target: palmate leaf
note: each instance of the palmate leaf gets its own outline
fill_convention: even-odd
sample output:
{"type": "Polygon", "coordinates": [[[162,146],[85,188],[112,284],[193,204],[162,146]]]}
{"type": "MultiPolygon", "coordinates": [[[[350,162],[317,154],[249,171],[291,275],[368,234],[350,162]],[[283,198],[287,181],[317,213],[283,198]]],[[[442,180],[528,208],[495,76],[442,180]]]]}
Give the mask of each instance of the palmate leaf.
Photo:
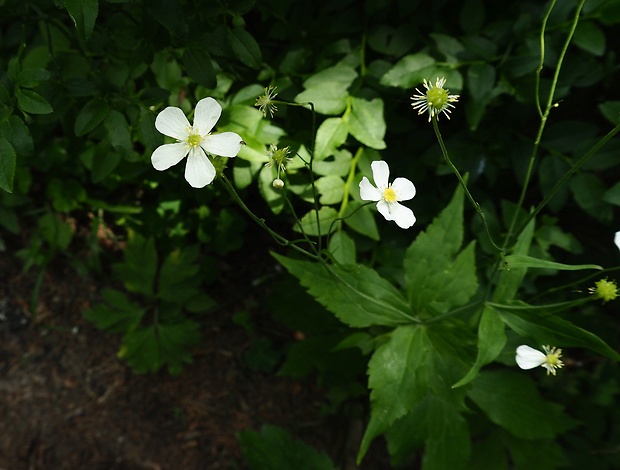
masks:
{"type": "Polygon", "coordinates": [[[463,189],[459,186],[449,204],[424,232],[420,233],[416,239],[407,250],[404,263],[408,297],[414,312],[421,314],[445,313],[451,308],[464,305],[475,293],[478,287],[474,257],[475,246],[473,242],[459,253],[463,237],[463,189]]]}
{"type": "Polygon", "coordinates": [[[393,326],[417,322],[414,317],[406,301],[395,287],[372,269],[361,265],[337,266],[332,265],[328,266],[314,262],[296,260],[275,254],[272,255],[293,275],[298,278],[300,282],[316,300],[333,313],[343,322],[353,327],[365,327],[373,325],[389,325],[393,326]]]}
{"type": "MultiPolygon", "coordinates": [[[[434,410],[418,410],[422,413],[428,413],[427,417],[428,421],[435,421],[435,425],[423,434],[434,440],[433,444],[438,450],[450,445],[444,440],[450,437],[450,432],[443,426],[451,426],[445,419],[446,414],[454,417],[461,408],[464,393],[451,388],[452,382],[466,370],[466,358],[461,348],[457,349],[458,339],[448,329],[437,327],[433,328],[409,325],[397,327],[391,334],[389,341],[378,348],[370,360],[368,369],[372,408],[371,417],[358,454],[358,462],[362,459],[373,439],[380,434],[387,431],[397,420],[416,410],[424,400],[440,400],[447,404],[441,404],[434,410]]],[[[407,432],[408,437],[393,442],[396,447],[405,446],[407,439],[416,439],[407,432]]],[[[459,453],[467,454],[469,450],[461,449],[459,453]]],[[[438,466],[431,466],[428,468],[441,468],[438,466]]]]}

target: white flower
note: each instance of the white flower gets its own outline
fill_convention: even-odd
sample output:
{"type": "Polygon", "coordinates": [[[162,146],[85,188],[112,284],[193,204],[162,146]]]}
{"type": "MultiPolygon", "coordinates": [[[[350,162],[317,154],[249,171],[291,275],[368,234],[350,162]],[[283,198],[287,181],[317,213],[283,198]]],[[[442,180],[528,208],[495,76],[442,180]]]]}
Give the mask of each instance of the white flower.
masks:
{"type": "Polygon", "coordinates": [[[620,249],[620,231],[619,231],[615,233],[614,241],[616,246],[620,249]]]}
{"type": "Polygon", "coordinates": [[[412,182],[405,178],[396,178],[392,184],[388,184],[389,172],[389,165],[384,161],[374,161],[371,165],[373,175],[373,179],[377,187],[373,186],[365,176],[359,184],[361,200],[377,201],[377,208],[387,221],[395,221],[398,226],[404,229],[409,228],[415,223],[416,219],[412,211],[398,202],[412,199],[416,193],[415,187],[412,182]]]}
{"type": "Polygon", "coordinates": [[[560,359],[562,351],[561,349],[556,349],[555,347],[543,346],[544,353],[526,345],[521,345],[516,350],[516,361],[519,367],[526,370],[541,366],[547,369],[547,375],[551,374],[556,375],[556,369],[562,368],[564,364],[560,359]]]}
{"type": "Polygon", "coordinates": [[[217,134],[210,134],[221,114],[222,108],[215,99],[209,97],[201,100],[197,103],[194,113],[194,125],[190,124],[182,110],[176,107],[167,107],[158,114],[155,123],[156,129],[163,134],[177,139],[177,143],[165,144],[157,148],[153,153],[151,159],[154,168],[160,171],[165,170],[178,163],[188,155],[185,171],[185,178],[192,187],[201,188],[212,182],[216,174],[215,168],[206,153],[226,157],[235,157],[244,143],[238,134],[231,132],[225,132],[217,134]]]}

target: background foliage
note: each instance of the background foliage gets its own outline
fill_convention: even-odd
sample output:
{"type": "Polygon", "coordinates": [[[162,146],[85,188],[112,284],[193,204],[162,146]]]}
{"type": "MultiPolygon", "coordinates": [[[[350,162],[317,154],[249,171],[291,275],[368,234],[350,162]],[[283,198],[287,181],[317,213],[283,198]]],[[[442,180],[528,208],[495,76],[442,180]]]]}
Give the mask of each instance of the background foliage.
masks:
{"type": "MultiPolygon", "coordinates": [[[[568,180],[515,242],[504,269],[497,271],[498,254],[440,152],[432,125],[410,108],[410,97],[425,78],[447,77],[447,89],[462,96],[449,121],[441,117],[439,126],[452,159],[485,212],[493,240],[504,240],[513,219],[522,225],[529,209],[538,205],[577,161],[620,121],[617,92],[619,0],[586,0],[556,83],[553,77],[579,2],[572,0],[555,3],[544,29],[544,60],[539,82],[535,74],[541,60],[541,30],[549,4],[532,0],[509,5],[478,0],[429,2],[376,0],[319,2],[56,0],[0,1],[0,241],[19,236],[29,241],[20,254],[25,268],[42,272],[54,256],[68,257],[78,270],[112,277],[116,285],[102,292],[102,303],[84,314],[100,328],[122,336],[119,354],[137,373],[165,368],[179,374],[200,339],[198,324],[217,305],[207,294],[218,276],[218,260],[232,258],[244,243],[269,251],[311,294],[283,274],[269,285],[268,304],[273,317],[305,337],[287,346],[283,365],[270,360],[270,346],[263,344],[264,361],[255,366],[286,375],[318,380],[326,391],[325,412],[368,420],[359,459],[375,437],[385,436],[393,464],[419,468],[618,468],[619,417],[614,403],[619,391],[617,306],[588,301],[587,291],[598,278],[613,277],[620,258],[612,243],[620,197],[620,142],[613,138],[568,180]],[[328,268],[278,244],[247,218],[219,181],[201,191],[186,185],[181,164],[162,174],[151,167],[150,154],[165,139],[154,128],[156,114],[168,104],[188,112],[205,96],[215,97],[225,109],[216,129],[238,132],[247,144],[225,172],[250,209],[289,240],[301,239],[305,249],[328,248],[334,263],[328,268]],[[405,176],[415,183],[418,196],[408,203],[419,220],[406,232],[385,221],[359,199],[358,183],[378,158],[389,162],[393,176],[405,176]],[[550,379],[539,369],[526,372],[514,367],[515,346],[551,344],[565,349],[566,368],[550,379]],[[522,205],[517,204],[541,121],[535,96],[544,105],[555,82],[554,106],[541,137],[532,179],[522,205]],[[292,148],[283,193],[272,188],[276,169],[264,166],[269,144],[292,148]],[[277,86],[278,100],[315,107],[279,105],[272,120],[253,106],[267,85],[277,86]],[[552,263],[602,266],[607,271],[567,270],[552,263]]],[[[261,450],[300,447],[318,469],[337,465],[274,427],[239,436],[251,466],[266,468],[261,450]]]]}

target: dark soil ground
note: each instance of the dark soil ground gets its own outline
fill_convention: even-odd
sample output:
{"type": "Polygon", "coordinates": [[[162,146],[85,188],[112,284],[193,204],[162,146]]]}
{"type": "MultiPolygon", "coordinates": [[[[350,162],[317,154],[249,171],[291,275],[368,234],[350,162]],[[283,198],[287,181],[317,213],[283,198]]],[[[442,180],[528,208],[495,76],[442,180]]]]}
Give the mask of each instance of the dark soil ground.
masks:
{"type": "MultiPolygon", "coordinates": [[[[195,352],[193,361],[180,376],[172,377],[163,371],[152,375],[136,375],[116,357],[120,339],[97,329],[82,317],[82,312],[98,299],[98,290],[105,284],[100,280],[80,276],[67,262],[55,261],[46,271],[34,318],[28,312],[36,277],[35,270],[22,273],[22,262],[6,251],[0,254],[0,470],[113,469],[191,470],[196,469],[247,469],[235,433],[250,428],[257,430],[265,423],[284,427],[296,437],[326,452],[344,469],[358,468],[352,463],[363,431],[363,423],[322,417],[320,410],[324,397],[311,381],[301,382],[251,370],[243,361],[243,353],[250,346],[247,333],[229,317],[220,319],[217,325],[203,326],[205,341],[195,352]]],[[[369,469],[387,468],[383,442],[377,441],[360,468],[369,469]]]]}

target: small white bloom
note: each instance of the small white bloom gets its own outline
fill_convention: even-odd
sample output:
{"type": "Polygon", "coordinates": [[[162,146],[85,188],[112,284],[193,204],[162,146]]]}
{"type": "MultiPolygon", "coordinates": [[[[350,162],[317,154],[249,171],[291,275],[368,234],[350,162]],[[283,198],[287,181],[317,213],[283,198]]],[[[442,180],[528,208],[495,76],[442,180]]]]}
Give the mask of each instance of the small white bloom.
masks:
{"type": "Polygon", "coordinates": [[[373,179],[377,187],[373,186],[365,176],[359,184],[361,200],[377,201],[377,208],[387,221],[395,221],[398,226],[404,229],[409,228],[415,223],[416,219],[412,211],[398,202],[412,199],[416,193],[415,187],[412,182],[405,178],[396,178],[392,184],[388,183],[389,175],[389,165],[384,161],[374,161],[371,165],[373,175],[373,179]]]}
{"type": "Polygon", "coordinates": [[[215,99],[209,97],[201,100],[197,103],[194,114],[194,124],[190,124],[182,110],[176,107],[167,107],[158,114],[155,123],[156,129],[164,135],[177,139],[177,143],[165,144],[157,148],[153,153],[151,159],[154,168],[160,171],[165,170],[178,163],[188,155],[185,171],[185,178],[192,187],[201,188],[211,183],[216,175],[216,169],[207,154],[229,157],[235,157],[244,143],[238,134],[231,132],[225,132],[217,134],[210,134],[221,114],[222,108],[215,99]]]}
{"type": "Polygon", "coordinates": [[[521,345],[516,350],[516,361],[519,367],[526,370],[541,366],[547,369],[547,375],[551,374],[556,375],[556,369],[562,368],[564,364],[560,359],[562,351],[561,349],[556,349],[555,347],[543,346],[544,353],[526,345],[521,345]]]}
{"type": "Polygon", "coordinates": [[[616,246],[620,249],[620,231],[619,231],[615,233],[614,241],[616,246]]]}

